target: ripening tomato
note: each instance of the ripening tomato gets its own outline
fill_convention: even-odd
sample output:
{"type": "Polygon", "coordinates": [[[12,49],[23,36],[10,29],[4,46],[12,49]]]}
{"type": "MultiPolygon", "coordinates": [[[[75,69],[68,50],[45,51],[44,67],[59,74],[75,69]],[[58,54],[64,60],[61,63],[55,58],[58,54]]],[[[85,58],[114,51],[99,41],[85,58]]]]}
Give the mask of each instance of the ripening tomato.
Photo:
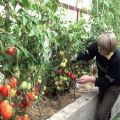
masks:
{"type": "Polygon", "coordinates": [[[34,92],[28,92],[27,95],[28,99],[31,101],[35,100],[35,96],[34,92]]]}
{"type": "Polygon", "coordinates": [[[10,88],[10,85],[7,84],[4,86],[3,87],[1,91],[1,92],[4,97],[8,97],[10,90],[11,86],[10,88]]]}
{"type": "Polygon", "coordinates": [[[9,80],[9,84],[12,88],[16,87],[17,83],[17,79],[15,77],[11,77],[9,80]]]}
{"type": "Polygon", "coordinates": [[[14,97],[16,93],[16,90],[15,89],[11,89],[10,91],[10,95],[9,93],[10,97],[14,97]]]}
{"type": "Polygon", "coordinates": [[[16,120],[29,120],[28,117],[28,115],[23,115],[25,116],[18,116],[17,115],[16,120]]]}
{"type": "Polygon", "coordinates": [[[23,120],[23,116],[18,116],[17,115],[16,120],[23,120]]]}
{"type": "Polygon", "coordinates": [[[7,105],[9,103],[7,102],[9,101],[5,100],[1,102],[0,107],[0,111],[1,113],[1,109],[7,105]]]}
{"type": "Polygon", "coordinates": [[[6,48],[6,53],[9,55],[14,55],[16,50],[17,49],[13,46],[9,47],[7,50],[6,48]]]}
{"type": "Polygon", "coordinates": [[[13,110],[12,105],[11,107],[8,103],[6,106],[2,107],[1,111],[1,115],[3,119],[7,119],[7,120],[11,118],[13,113],[13,110]]]}
{"type": "Polygon", "coordinates": [[[24,115],[22,120],[29,120],[28,115],[24,115]]]}

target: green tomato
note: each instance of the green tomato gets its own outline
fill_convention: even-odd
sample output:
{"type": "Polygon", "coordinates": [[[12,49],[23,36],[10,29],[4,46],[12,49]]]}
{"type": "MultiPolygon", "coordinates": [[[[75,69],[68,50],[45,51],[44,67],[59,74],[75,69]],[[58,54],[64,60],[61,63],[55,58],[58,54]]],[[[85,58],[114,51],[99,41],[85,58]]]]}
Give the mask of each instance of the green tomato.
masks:
{"type": "Polygon", "coordinates": [[[65,57],[63,60],[64,63],[67,63],[68,61],[65,57]]]}
{"type": "Polygon", "coordinates": [[[60,51],[59,53],[62,57],[64,55],[64,51],[60,51]]]}
{"type": "Polygon", "coordinates": [[[31,82],[27,83],[27,90],[30,90],[32,88],[32,84],[30,83],[31,82]]]}
{"type": "Polygon", "coordinates": [[[47,88],[46,86],[43,86],[43,87],[44,92],[47,88]]]}
{"type": "Polygon", "coordinates": [[[35,97],[35,100],[39,99],[38,98],[37,94],[35,97]]]}
{"type": "Polygon", "coordinates": [[[27,81],[23,81],[20,86],[21,89],[27,89],[28,84],[27,81]]]}
{"type": "Polygon", "coordinates": [[[64,68],[65,66],[66,68],[66,63],[62,62],[60,65],[60,67],[64,68]]]}
{"type": "Polygon", "coordinates": [[[63,85],[63,81],[61,79],[58,84],[61,86],[63,85]]]}
{"type": "Polygon", "coordinates": [[[66,81],[67,79],[67,77],[63,77],[63,80],[66,81]]]}
{"type": "Polygon", "coordinates": [[[16,71],[14,75],[15,77],[19,79],[20,77],[20,71],[16,71]]]}
{"type": "Polygon", "coordinates": [[[45,92],[43,91],[40,93],[43,95],[45,95],[45,92]]]}
{"type": "Polygon", "coordinates": [[[57,87],[59,83],[58,82],[57,80],[55,83],[55,84],[57,87]]]}
{"type": "Polygon", "coordinates": [[[40,80],[37,81],[40,85],[42,82],[41,78],[40,80]]]}
{"type": "Polygon", "coordinates": [[[61,90],[61,89],[58,85],[57,88],[58,91],[61,90]]]}

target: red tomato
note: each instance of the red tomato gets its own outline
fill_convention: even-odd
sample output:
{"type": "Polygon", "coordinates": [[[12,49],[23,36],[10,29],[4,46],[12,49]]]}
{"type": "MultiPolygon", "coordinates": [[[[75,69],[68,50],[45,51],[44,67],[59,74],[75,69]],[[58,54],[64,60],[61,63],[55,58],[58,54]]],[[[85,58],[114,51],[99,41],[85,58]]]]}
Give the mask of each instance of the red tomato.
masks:
{"type": "Polygon", "coordinates": [[[17,49],[13,46],[9,47],[7,50],[6,48],[6,53],[9,55],[14,55],[16,50],[17,49]]]}
{"type": "Polygon", "coordinates": [[[20,108],[24,108],[25,107],[22,102],[21,104],[20,102],[19,106],[20,108]]]}
{"type": "Polygon", "coordinates": [[[0,100],[0,105],[2,102],[2,100],[0,100]]]}
{"type": "Polygon", "coordinates": [[[54,72],[58,75],[60,75],[64,72],[63,71],[62,69],[58,69],[54,72]]]}
{"type": "Polygon", "coordinates": [[[4,85],[0,84],[0,93],[2,90],[3,86],[4,85]]]}
{"type": "Polygon", "coordinates": [[[16,91],[17,96],[22,96],[22,92],[19,90],[16,91]]]}
{"type": "Polygon", "coordinates": [[[30,101],[26,99],[27,100],[23,100],[22,103],[25,107],[28,106],[29,106],[30,102],[30,101]]]}
{"type": "Polygon", "coordinates": [[[13,77],[9,79],[10,82],[9,83],[12,88],[15,88],[17,84],[17,79],[14,77],[13,77]]]}
{"type": "Polygon", "coordinates": [[[76,75],[75,74],[71,74],[70,78],[73,80],[76,80],[76,75]]]}
{"type": "Polygon", "coordinates": [[[27,95],[28,99],[31,101],[35,100],[35,96],[34,92],[28,92],[27,95]]]}
{"type": "Polygon", "coordinates": [[[11,105],[14,109],[15,106],[15,103],[13,102],[12,101],[11,105]]]}
{"type": "Polygon", "coordinates": [[[2,107],[1,111],[1,115],[3,119],[7,119],[7,120],[11,118],[13,113],[13,110],[12,105],[11,107],[8,103],[6,106],[2,107]]]}
{"type": "Polygon", "coordinates": [[[71,77],[72,73],[69,71],[67,71],[66,74],[68,77],[71,77]]]}
{"type": "Polygon", "coordinates": [[[6,84],[5,87],[4,85],[1,91],[1,92],[4,97],[8,97],[10,90],[10,86],[6,84]]]}
{"type": "Polygon", "coordinates": [[[69,71],[68,72],[67,70],[66,75],[73,80],[76,80],[76,75],[69,71]]]}

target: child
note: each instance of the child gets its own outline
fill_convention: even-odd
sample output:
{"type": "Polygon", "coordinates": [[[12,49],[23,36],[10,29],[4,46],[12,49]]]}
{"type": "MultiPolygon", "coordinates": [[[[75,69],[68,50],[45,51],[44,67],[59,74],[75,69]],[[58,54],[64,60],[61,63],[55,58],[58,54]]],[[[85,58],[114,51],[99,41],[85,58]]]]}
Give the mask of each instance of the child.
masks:
{"type": "Polygon", "coordinates": [[[111,110],[119,95],[120,91],[120,52],[117,47],[117,43],[115,34],[112,32],[104,32],[98,36],[97,42],[94,42],[87,47],[84,53],[79,53],[74,60],[72,58],[72,62],[81,61],[79,60],[84,60],[88,61],[96,57],[96,64],[98,71],[98,77],[94,76],[84,75],[77,79],[77,82],[81,84],[85,84],[86,83],[91,82],[95,83],[95,87],[96,85],[99,89],[99,104],[95,120],[110,120],[111,112],[111,110]]]}

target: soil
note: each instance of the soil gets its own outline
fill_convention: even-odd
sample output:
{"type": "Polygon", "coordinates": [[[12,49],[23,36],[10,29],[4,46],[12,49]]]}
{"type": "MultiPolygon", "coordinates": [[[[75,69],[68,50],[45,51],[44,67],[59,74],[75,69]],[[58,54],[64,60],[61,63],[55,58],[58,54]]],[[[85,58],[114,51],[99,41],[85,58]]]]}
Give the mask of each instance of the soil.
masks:
{"type": "Polygon", "coordinates": [[[33,108],[28,108],[28,112],[30,117],[30,120],[45,120],[50,117],[55,113],[59,111],[59,110],[63,108],[74,101],[78,98],[85,94],[86,93],[92,90],[92,87],[95,85],[92,83],[89,83],[80,85],[78,86],[80,87],[75,89],[75,95],[74,93],[74,89],[71,89],[69,93],[66,94],[59,97],[59,99],[57,98],[50,98],[52,99],[45,97],[44,97],[42,102],[37,106],[36,105],[36,104],[31,107],[33,108]]]}

